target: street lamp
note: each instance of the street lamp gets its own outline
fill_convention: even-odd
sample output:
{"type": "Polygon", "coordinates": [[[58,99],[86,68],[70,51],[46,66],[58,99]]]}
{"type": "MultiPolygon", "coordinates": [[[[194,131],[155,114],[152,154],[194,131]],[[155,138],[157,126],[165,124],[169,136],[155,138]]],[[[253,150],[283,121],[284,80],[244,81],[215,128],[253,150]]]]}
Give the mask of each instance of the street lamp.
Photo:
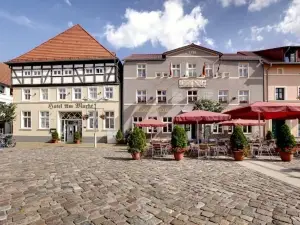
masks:
{"type": "MultiPolygon", "coordinates": [[[[96,118],[98,122],[97,111],[97,107],[96,107],[97,102],[99,102],[103,100],[107,101],[109,99],[105,97],[101,97],[103,98],[95,99],[83,98],[84,101],[88,101],[93,102],[95,107],[94,110],[94,116],[93,114],[94,119],[93,124],[94,122],[94,148],[97,148],[97,137],[96,120],[96,118]]],[[[99,127],[99,122],[98,124],[98,129],[99,127]]],[[[103,109],[102,107],[101,109],[103,109]]]]}

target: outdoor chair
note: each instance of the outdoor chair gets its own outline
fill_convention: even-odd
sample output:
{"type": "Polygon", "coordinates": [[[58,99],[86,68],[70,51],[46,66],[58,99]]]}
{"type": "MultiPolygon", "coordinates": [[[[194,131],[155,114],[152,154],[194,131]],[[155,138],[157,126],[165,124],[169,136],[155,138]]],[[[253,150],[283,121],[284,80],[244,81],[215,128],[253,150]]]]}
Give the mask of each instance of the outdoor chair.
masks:
{"type": "Polygon", "coordinates": [[[273,144],[265,142],[261,143],[261,144],[258,149],[258,157],[261,157],[263,155],[269,155],[271,160],[273,156],[272,152],[273,148],[273,144]]]}

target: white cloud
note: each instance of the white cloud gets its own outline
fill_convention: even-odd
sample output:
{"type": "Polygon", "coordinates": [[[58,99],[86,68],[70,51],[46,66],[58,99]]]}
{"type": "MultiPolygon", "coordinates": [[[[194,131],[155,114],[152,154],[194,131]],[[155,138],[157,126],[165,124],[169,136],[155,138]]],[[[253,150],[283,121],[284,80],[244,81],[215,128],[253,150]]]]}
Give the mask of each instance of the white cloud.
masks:
{"type": "Polygon", "coordinates": [[[67,5],[72,6],[72,2],[71,4],[70,0],[64,0],[67,5]]]}
{"type": "Polygon", "coordinates": [[[205,43],[211,47],[215,47],[215,42],[212,38],[204,37],[203,39],[205,43]]]}
{"type": "Polygon", "coordinates": [[[32,20],[31,21],[28,17],[21,15],[23,16],[19,16],[13,15],[7,12],[1,11],[0,12],[0,17],[1,17],[17,24],[20,25],[29,27],[34,28],[34,24],[32,20]]]}
{"type": "Polygon", "coordinates": [[[299,46],[300,45],[300,41],[299,39],[297,43],[297,41],[293,41],[286,39],[285,39],[283,43],[285,46],[299,46]]]}
{"type": "Polygon", "coordinates": [[[72,21],[69,21],[68,23],[68,27],[73,27],[74,25],[72,21]]]}
{"type": "Polygon", "coordinates": [[[250,38],[245,38],[246,41],[255,41],[260,42],[264,40],[263,33],[265,33],[273,31],[275,28],[275,26],[267,25],[268,26],[260,27],[254,26],[250,28],[251,36],[250,38]]]}
{"type": "Polygon", "coordinates": [[[232,47],[232,41],[230,38],[226,43],[225,45],[226,49],[231,49],[232,47]]]}
{"type": "Polygon", "coordinates": [[[105,34],[108,41],[117,48],[127,47],[128,48],[134,48],[142,45],[149,41],[154,45],[158,43],[167,49],[171,49],[175,48],[198,41],[202,32],[203,32],[208,21],[202,14],[200,6],[195,6],[189,14],[184,14],[184,2],[181,0],[167,0],[164,4],[164,10],[148,11],[138,11],[128,8],[126,11],[124,17],[127,20],[118,27],[108,24],[105,28],[105,34]]]}
{"type": "Polygon", "coordinates": [[[239,6],[248,5],[248,10],[252,12],[257,11],[259,11],[263,9],[264,8],[268,7],[272,4],[279,2],[281,0],[218,0],[222,5],[223,7],[227,7],[231,5],[239,6]]]}

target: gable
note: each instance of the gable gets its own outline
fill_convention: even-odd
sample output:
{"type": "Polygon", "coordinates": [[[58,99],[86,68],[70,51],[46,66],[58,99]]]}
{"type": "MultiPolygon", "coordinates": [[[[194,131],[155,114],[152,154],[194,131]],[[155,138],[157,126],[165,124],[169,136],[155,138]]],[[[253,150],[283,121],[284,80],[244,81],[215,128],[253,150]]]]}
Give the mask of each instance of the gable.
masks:
{"type": "Polygon", "coordinates": [[[169,56],[214,56],[218,57],[218,56],[222,55],[222,53],[215,51],[211,49],[206,48],[195,44],[191,44],[186,46],[185,46],[169,51],[165,52],[164,55],[169,56]]]}
{"type": "Polygon", "coordinates": [[[28,52],[16,58],[9,61],[8,63],[36,62],[58,61],[73,60],[81,60],[104,59],[113,59],[115,58],[114,54],[109,51],[79,25],[76,25],[61,33],[45,42],[28,52]]]}

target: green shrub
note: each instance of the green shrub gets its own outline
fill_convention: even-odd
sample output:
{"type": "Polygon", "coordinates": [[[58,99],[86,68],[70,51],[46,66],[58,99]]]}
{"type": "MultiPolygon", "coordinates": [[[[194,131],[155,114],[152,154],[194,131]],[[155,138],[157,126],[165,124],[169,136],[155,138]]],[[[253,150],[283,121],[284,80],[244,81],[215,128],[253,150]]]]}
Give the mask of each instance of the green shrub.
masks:
{"type": "Polygon", "coordinates": [[[52,132],[51,136],[52,134],[52,140],[59,140],[59,135],[57,131],[53,131],[55,132],[52,132]]]}
{"type": "Polygon", "coordinates": [[[135,127],[130,135],[128,139],[128,152],[130,153],[143,152],[146,146],[146,137],[142,129],[135,127]]]}
{"type": "Polygon", "coordinates": [[[117,134],[116,135],[116,140],[118,144],[123,144],[124,143],[124,139],[123,134],[121,130],[118,130],[117,134]]]}
{"type": "Polygon", "coordinates": [[[272,131],[269,130],[266,135],[266,140],[270,140],[274,139],[274,135],[273,135],[272,131]]]}
{"type": "Polygon", "coordinates": [[[74,134],[74,142],[75,142],[79,140],[80,141],[81,140],[81,136],[79,132],[77,130],[74,134]]]}
{"type": "Polygon", "coordinates": [[[239,126],[235,126],[234,130],[230,138],[230,145],[233,151],[243,150],[248,147],[248,143],[247,139],[244,134],[242,128],[239,126]]]}
{"type": "Polygon", "coordinates": [[[285,125],[282,125],[278,133],[277,138],[277,143],[276,143],[278,147],[281,151],[286,152],[292,152],[294,147],[296,146],[296,142],[295,137],[291,134],[290,129],[288,126],[289,125],[283,124],[285,125]]]}
{"type": "Polygon", "coordinates": [[[184,128],[177,125],[175,126],[174,127],[171,136],[171,143],[173,151],[174,152],[180,152],[185,151],[185,149],[187,146],[187,136],[184,128]]]}

